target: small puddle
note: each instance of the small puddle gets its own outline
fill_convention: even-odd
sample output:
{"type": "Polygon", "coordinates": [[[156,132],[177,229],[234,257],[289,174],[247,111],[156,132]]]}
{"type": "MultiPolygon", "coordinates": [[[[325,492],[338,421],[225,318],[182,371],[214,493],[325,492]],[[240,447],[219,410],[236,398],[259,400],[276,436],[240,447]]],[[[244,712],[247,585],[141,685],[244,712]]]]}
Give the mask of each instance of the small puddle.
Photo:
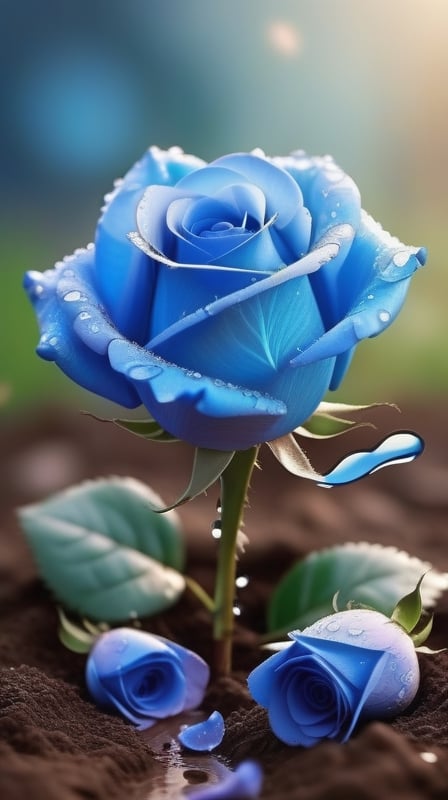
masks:
{"type": "Polygon", "coordinates": [[[151,748],[155,758],[162,768],[161,773],[154,776],[148,784],[143,784],[140,789],[139,796],[142,800],[187,800],[190,790],[220,783],[231,771],[222,760],[209,753],[197,753],[186,750],[178,743],[177,736],[182,726],[195,724],[206,719],[207,715],[202,712],[189,712],[159,722],[147,731],[143,731],[141,735],[151,748]]]}

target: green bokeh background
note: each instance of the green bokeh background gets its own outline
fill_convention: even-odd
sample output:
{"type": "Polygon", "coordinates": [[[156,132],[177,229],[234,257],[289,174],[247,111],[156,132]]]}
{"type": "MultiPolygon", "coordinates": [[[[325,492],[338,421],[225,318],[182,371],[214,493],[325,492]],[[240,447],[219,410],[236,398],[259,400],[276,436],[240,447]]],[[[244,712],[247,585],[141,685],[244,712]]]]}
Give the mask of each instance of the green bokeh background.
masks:
{"type": "Polygon", "coordinates": [[[285,154],[300,147],[314,154],[331,153],[360,186],[364,207],[402,242],[429,247],[429,265],[414,278],[407,304],[395,324],[379,338],[360,344],[349,375],[336,397],[352,402],[428,397],[445,394],[448,388],[446,242],[448,207],[448,3],[444,0],[138,0],[41,0],[33,5],[25,0],[2,0],[0,101],[3,121],[1,136],[1,255],[0,382],[10,385],[9,407],[20,410],[52,399],[94,408],[96,400],[77,389],[53,365],[42,362],[33,351],[39,337],[34,316],[20,285],[25,269],[43,269],[92,239],[103,195],[152,142],[164,148],[176,144],[208,160],[228,152],[262,147],[268,154],[285,154]]]}

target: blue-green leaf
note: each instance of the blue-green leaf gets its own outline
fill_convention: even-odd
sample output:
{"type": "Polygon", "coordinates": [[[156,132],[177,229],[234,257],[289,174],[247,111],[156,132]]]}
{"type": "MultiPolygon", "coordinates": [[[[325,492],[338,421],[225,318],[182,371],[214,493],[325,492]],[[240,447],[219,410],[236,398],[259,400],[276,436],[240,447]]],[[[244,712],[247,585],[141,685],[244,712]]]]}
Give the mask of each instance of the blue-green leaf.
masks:
{"type": "Polygon", "coordinates": [[[399,599],[414,588],[424,572],[431,570],[426,576],[422,589],[423,604],[427,608],[433,605],[443,591],[448,588],[448,575],[431,569],[431,565],[394,548],[365,543],[350,543],[312,553],[295,564],[279,583],[272,597],[268,610],[268,630],[274,632],[285,632],[306,627],[325,615],[333,613],[333,596],[338,593],[337,603],[340,610],[351,601],[370,607],[390,616],[399,599]]]}
{"type": "Polygon", "coordinates": [[[42,502],[21,508],[18,513],[20,521],[43,578],[63,605],[92,619],[110,622],[126,621],[130,618],[154,614],[176,602],[185,587],[185,581],[180,572],[184,563],[184,548],[177,515],[174,511],[162,516],[153,512],[153,506],[162,504],[161,499],[143,483],[130,478],[114,477],[83,483],[57,494],[42,502]]]}

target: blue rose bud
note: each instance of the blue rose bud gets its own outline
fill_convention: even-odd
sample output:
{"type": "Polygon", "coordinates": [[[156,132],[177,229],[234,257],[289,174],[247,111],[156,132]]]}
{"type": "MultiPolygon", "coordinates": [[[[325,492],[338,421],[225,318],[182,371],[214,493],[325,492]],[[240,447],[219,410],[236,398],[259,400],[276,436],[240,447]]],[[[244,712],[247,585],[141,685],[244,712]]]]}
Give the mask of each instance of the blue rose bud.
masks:
{"type": "Polygon", "coordinates": [[[151,726],[158,720],[195,708],[201,703],[209,678],[209,667],[197,654],[164,638],[130,628],[119,628],[101,635],[90,651],[86,666],[86,681],[91,696],[102,709],[118,711],[142,730],[151,726]]]}
{"type": "Polygon", "coordinates": [[[425,250],[400,244],[362,211],[357,186],[329,157],[310,158],[299,151],[286,158],[268,158],[260,151],[227,155],[209,164],[173,148],[167,152],[151,147],[108,197],[96,230],[95,244],[58,263],[52,271],[28,273],[24,283],[39,320],[41,336],[37,351],[43,359],[52,360],[79,385],[126,407],[144,406],[161,427],[176,437],[205,448],[239,450],[277,438],[299,427],[314,411],[328,390],[338,388],[358,341],[376,335],[391,324],[403,304],[412,275],[425,261],[425,250]]]}
{"type": "Polygon", "coordinates": [[[289,634],[292,642],[287,648],[272,656],[252,671],[248,679],[249,690],[256,701],[268,710],[270,724],[275,735],[288,745],[312,746],[324,738],[343,742],[347,741],[359,720],[391,718],[401,712],[414,700],[419,684],[419,666],[413,642],[404,629],[379,612],[361,609],[339,612],[321,619],[302,631],[289,634]]]}

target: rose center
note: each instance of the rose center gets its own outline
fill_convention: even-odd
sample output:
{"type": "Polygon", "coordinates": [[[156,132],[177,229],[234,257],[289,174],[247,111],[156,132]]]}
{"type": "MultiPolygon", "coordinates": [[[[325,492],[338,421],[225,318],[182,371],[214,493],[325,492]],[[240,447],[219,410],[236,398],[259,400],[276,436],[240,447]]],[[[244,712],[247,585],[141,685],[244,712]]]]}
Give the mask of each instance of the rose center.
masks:
{"type": "Polygon", "coordinates": [[[140,697],[145,697],[154,695],[159,691],[163,683],[163,673],[159,670],[154,670],[145,675],[137,689],[136,694],[140,697]]]}
{"type": "Polygon", "coordinates": [[[333,693],[330,687],[325,683],[321,681],[313,681],[308,687],[308,701],[316,707],[325,708],[329,706],[333,699],[333,693]]]}

